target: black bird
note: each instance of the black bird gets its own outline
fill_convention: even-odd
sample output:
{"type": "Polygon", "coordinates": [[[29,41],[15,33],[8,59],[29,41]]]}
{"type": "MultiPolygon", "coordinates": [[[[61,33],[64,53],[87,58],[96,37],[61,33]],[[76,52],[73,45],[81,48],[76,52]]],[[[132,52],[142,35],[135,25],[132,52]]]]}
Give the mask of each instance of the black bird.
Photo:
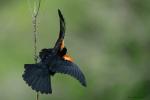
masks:
{"type": "Polygon", "coordinates": [[[65,27],[65,22],[60,10],[58,10],[59,17],[60,21],[60,29],[59,36],[56,42],[54,48],[42,49],[39,54],[40,61],[36,64],[25,64],[24,66],[25,70],[22,76],[23,76],[24,81],[30,86],[31,86],[31,88],[37,92],[45,93],[46,94],[50,94],[52,93],[51,82],[51,76],[55,75],[55,73],[61,73],[70,75],[76,79],[84,86],[86,86],[86,82],[84,74],[82,72],[76,64],[74,64],[72,59],[67,53],[67,49],[64,45],[65,27]]]}

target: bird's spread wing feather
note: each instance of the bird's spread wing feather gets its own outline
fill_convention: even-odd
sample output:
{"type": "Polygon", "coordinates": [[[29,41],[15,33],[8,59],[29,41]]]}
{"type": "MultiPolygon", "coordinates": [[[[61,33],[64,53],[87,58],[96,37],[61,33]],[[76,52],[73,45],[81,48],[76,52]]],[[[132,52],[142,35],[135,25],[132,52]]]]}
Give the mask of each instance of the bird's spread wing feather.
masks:
{"type": "Polygon", "coordinates": [[[26,82],[29,86],[31,86],[32,89],[38,92],[44,93],[49,94],[47,93],[52,93],[51,85],[51,81],[50,76],[48,69],[44,68],[43,69],[40,65],[36,64],[25,64],[25,71],[23,75],[24,82],[25,80],[26,82]]]}
{"type": "Polygon", "coordinates": [[[66,74],[70,75],[80,81],[80,83],[84,86],[86,86],[86,82],[84,74],[82,72],[77,65],[71,62],[61,59],[62,60],[58,60],[56,64],[55,62],[50,68],[50,70],[54,71],[53,72],[66,74]]]}
{"type": "Polygon", "coordinates": [[[58,51],[60,49],[63,42],[63,41],[65,34],[65,21],[63,16],[60,10],[58,10],[59,17],[60,21],[60,29],[59,36],[55,44],[54,49],[56,51],[58,51]]]}

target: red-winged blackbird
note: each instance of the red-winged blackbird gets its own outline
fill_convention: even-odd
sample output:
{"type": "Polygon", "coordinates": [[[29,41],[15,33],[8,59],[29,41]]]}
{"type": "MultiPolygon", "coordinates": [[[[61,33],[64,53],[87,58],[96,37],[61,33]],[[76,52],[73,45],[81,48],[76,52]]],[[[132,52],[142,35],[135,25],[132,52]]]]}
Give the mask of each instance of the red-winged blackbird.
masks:
{"type": "Polygon", "coordinates": [[[70,75],[78,80],[84,86],[86,86],[86,81],[84,75],[76,64],[74,64],[72,58],[68,55],[67,54],[67,49],[64,45],[65,27],[65,22],[63,16],[60,11],[59,9],[58,11],[60,22],[60,31],[58,39],[54,47],[55,48],[42,49],[40,53],[39,54],[40,61],[36,64],[25,64],[24,66],[25,70],[23,76],[24,81],[34,90],[38,92],[44,93],[49,94],[47,93],[52,93],[51,84],[51,76],[52,76],[56,73],[61,73],[70,75]]]}

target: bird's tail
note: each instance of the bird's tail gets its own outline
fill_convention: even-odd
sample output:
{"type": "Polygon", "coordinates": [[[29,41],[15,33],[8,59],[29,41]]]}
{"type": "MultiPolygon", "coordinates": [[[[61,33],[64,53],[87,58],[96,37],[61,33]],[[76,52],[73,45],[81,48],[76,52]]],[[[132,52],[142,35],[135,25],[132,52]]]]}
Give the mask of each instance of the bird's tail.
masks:
{"type": "Polygon", "coordinates": [[[25,70],[23,75],[22,76],[24,80],[29,86],[31,86],[32,89],[38,92],[44,93],[49,94],[47,93],[52,93],[51,85],[51,81],[49,72],[48,68],[44,67],[41,66],[43,65],[37,64],[25,64],[24,66],[25,70]]]}

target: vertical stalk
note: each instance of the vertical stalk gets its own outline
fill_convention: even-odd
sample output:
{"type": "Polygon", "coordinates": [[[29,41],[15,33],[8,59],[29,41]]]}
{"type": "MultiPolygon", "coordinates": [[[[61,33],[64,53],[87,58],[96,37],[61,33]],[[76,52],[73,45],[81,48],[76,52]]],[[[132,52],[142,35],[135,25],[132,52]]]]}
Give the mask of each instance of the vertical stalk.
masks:
{"type": "MultiPolygon", "coordinates": [[[[38,59],[37,52],[37,18],[38,16],[41,3],[41,0],[38,0],[38,5],[35,0],[34,7],[34,11],[32,17],[33,31],[33,36],[34,40],[33,38],[34,42],[33,40],[34,44],[34,60],[36,64],[38,59]]],[[[36,100],[39,100],[39,94],[37,91],[36,96],[36,100]]]]}

